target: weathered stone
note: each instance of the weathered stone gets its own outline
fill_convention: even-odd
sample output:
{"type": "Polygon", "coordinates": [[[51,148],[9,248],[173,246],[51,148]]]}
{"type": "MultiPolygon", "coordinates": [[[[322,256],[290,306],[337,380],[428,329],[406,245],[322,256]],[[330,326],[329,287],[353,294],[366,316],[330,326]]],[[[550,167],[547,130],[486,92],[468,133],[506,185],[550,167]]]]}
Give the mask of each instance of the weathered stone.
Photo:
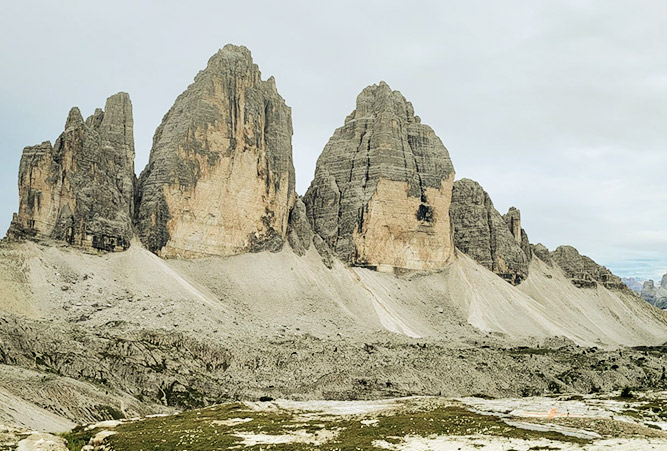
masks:
{"type": "Polygon", "coordinates": [[[289,216],[288,229],[288,242],[296,254],[301,256],[305,254],[310,247],[313,239],[314,234],[308,221],[305,204],[303,202],[301,198],[297,198],[289,216]]]}
{"type": "Polygon", "coordinates": [[[280,250],[287,235],[288,219],[295,197],[291,138],[292,134],[291,111],[277,91],[273,77],[264,82],[247,48],[227,45],[210,58],[207,67],[196,76],[194,82],[176,100],[155,133],[149,164],[140,177],[137,198],[137,226],[142,241],[147,248],[163,256],[193,257],[207,255],[231,255],[251,251],[280,250]]]}
{"type": "Polygon", "coordinates": [[[554,251],[550,253],[551,258],[563,271],[575,286],[582,288],[593,288],[599,283],[610,289],[630,291],[618,276],[614,275],[610,270],[603,266],[599,265],[589,257],[582,255],[572,246],[560,246],[554,251]]]}
{"type": "Polygon", "coordinates": [[[317,162],[315,177],[304,198],[309,219],[315,232],[321,236],[337,257],[348,264],[371,267],[388,271],[396,269],[425,270],[446,266],[454,256],[449,213],[454,170],[447,150],[431,128],[420,123],[411,104],[397,91],[393,91],[385,82],[365,88],[357,98],[356,108],[346,119],[344,125],[335,131],[317,162]]]}
{"type": "Polygon", "coordinates": [[[313,244],[316,249],[321,257],[322,261],[329,269],[333,268],[334,260],[333,254],[330,248],[326,242],[316,233],[313,237],[313,244]]]}
{"type": "Polygon", "coordinates": [[[52,146],[50,142],[24,149],[19,171],[19,210],[10,226],[9,236],[30,236],[62,240],[74,245],[112,251],[128,248],[131,239],[134,192],[134,148],[132,107],[128,93],[118,93],[108,98],[104,110],[98,109],[84,122],[79,109],[74,106],[69,113],[64,131],[52,146]]]}
{"type": "Polygon", "coordinates": [[[454,242],[457,248],[471,257],[479,263],[497,274],[512,284],[518,284],[528,276],[528,257],[521,248],[522,240],[519,211],[515,209],[510,211],[507,222],[495,208],[489,196],[477,182],[469,179],[455,181],[452,195],[451,216],[454,233],[454,242]]]}
{"type": "Polygon", "coordinates": [[[510,207],[508,211],[503,217],[510,230],[510,232],[518,244],[522,243],[521,242],[521,218],[520,211],[514,207],[510,207]]]}

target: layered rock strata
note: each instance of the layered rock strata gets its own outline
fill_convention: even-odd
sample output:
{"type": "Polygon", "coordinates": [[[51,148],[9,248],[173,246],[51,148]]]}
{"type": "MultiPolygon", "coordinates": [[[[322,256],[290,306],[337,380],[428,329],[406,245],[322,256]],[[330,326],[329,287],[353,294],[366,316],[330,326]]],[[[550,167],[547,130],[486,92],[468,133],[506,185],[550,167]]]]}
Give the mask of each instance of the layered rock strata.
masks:
{"type": "Polygon", "coordinates": [[[521,227],[519,210],[512,208],[504,218],[495,208],[489,196],[477,182],[469,179],[461,179],[454,183],[451,208],[451,217],[454,233],[454,242],[457,248],[471,257],[479,263],[514,285],[518,284],[526,278],[528,274],[529,257],[531,253],[527,235],[521,227]]]}
{"type": "Polygon", "coordinates": [[[79,109],[75,107],[69,112],[64,131],[53,145],[48,141],[39,145],[25,148],[21,160],[19,172],[19,209],[12,222],[8,236],[25,236],[62,240],[74,245],[110,251],[121,250],[128,248],[132,234],[132,225],[134,189],[134,147],[132,106],[128,93],[118,93],[108,98],[104,110],[98,109],[84,121],[79,109]]]}
{"type": "Polygon", "coordinates": [[[227,45],[210,59],[206,68],[197,75],[194,81],[177,99],[156,131],[148,165],[140,177],[137,196],[137,226],[141,240],[146,247],[162,256],[193,257],[207,255],[231,255],[251,251],[280,250],[287,236],[289,215],[296,198],[291,139],[292,133],[291,110],[277,91],[273,77],[264,81],[247,48],[227,45]]]}
{"type": "Polygon", "coordinates": [[[449,211],[454,174],[454,169],[447,150],[431,128],[421,123],[412,106],[398,91],[393,91],[385,82],[364,89],[357,98],[356,108],[345,120],[344,125],[336,130],[318,159],[314,179],[304,198],[308,217],[313,229],[339,259],[348,264],[370,267],[383,271],[391,271],[396,269],[425,270],[443,267],[454,257],[449,211]]]}

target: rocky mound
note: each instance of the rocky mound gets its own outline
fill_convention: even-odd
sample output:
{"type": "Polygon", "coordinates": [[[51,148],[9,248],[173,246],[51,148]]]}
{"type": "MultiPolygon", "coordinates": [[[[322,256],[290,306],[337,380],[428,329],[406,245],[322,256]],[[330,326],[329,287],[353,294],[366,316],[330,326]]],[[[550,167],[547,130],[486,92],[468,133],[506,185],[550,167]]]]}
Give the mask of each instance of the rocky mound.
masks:
{"type": "Polygon", "coordinates": [[[193,83],[177,99],[156,131],[148,165],[139,179],[137,198],[137,223],[141,241],[150,250],[164,256],[231,255],[249,251],[280,250],[286,238],[289,214],[295,199],[291,138],[292,134],[291,111],[277,91],[273,77],[264,81],[247,48],[227,45],[210,59],[206,68],[197,75],[193,83]]]}
{"type": "Polygon", "coordinates": [[[376,268],[380,270],[406,269],[419,270],[443,267],[453,258],[454,252],[449,215],[454,170],[447,150],[431,128],[421,123],[412,106],[398,91],[393,91],[385,82],[365,88],[357,98],[356,108],[346,119],[344,125],[335,131],[318,160],[314,179],[304,198],[308,217],[314,230],[330,247],[338,258],[349,264],[376,268]]]}
{"type": "Polygon", "coordinates": [[[24,148],[19,171],[19,211],[14,217],[8,235],[15,237],[26,236],[50,238],[65,241],[73,245],[108,250],[122,250],[128,247],[132,234],[134,175],[134,148],[132,106],[128,94],[119,93],[107,98],[105,110],[97,109],[85,122],[78,108],[74,107],[69,113],[63,133],[59,136],[54,145],[47,141],[40,145],[24,148]]]}
{"type": "Polygon", "coordinates": [[[614,275],[610,270],[603,266],[599,265],[589,257],[582,255],[572,246],[560,246],[554,251],[550,253],[550,260],[559,266],[574,285],[580,288],[589,288],[597,286],[598,283],[609,289],[622,290],[626,290],[630,291],[618,276],[614,275]]]}
{"type": "Polygon", "coordinates": [[[454,242],[457,248],[471,257],[476,261],[512,284],[517,285],[527,277],[531,252],[526,232],[521,227],[520,211],[512,207],[504,217],[496,210],[489,196],[477,182],[469,179],[462,179],[454,183],[450,213],[454,232],[454,242]]]}

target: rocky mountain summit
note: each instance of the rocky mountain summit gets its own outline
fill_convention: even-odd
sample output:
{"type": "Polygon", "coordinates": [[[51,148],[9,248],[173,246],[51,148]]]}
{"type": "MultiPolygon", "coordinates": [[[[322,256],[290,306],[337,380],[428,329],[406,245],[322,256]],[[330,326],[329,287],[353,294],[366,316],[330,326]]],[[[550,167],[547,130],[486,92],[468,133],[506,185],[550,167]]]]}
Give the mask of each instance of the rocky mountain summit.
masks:
{"type": "Polygon", "coordinates": [[[338,258],[349,264],[376,268],[380,270],[406,269],[421,270],[443,267],[454,257],[449,211],[454,177],[454,169],[447,150],[432,129],[415,116],[413,106],[398,91],[394,91],[384,82],[364,88],[357,98],[356,108],[345,120],[344,125],[336,130],[318,159],[314,179],[304,198],[308,218],[314,230],[330,247],[338,258]]]}
{"type": "Polygon", "coordinates": [[[53,146],[49,141],[24,149],[19,170],[19,209],[12,222],[8,235],[18,237],[50,238],[65,241],[74,245],[111,251],[125,249],[129,246],[132,235],[132,221],[134,205],[134,147],[132,105],[128,94],[118,93],[108,98],[104,110],[98,109],[85,120],[76,106],[69,113],[64,130],[53,146]]]}
{"type": "Polygon", "coordinates": [[[667,274],[664,274],[658,287],[653,280],[648,280],[644,282],[641,290],[640,297],[651,304],[663,309],[667,309],[667,274]]]}
{"type": "Polygon", "coordinates": [[[148,165],[139,179],[137,194],[137,224],[140,238],[148,249],[163,256],[231,255],[249,251],[280,250],[286,238],[289,214],[295,200],[295,178],[292,160],[292,132],[291,111],[277,91],[274,78],[262,81],[260,72],[246,47],[227,45],[210,59],[206,68],[197,75],[193,83],[177,99],[156,131],[148,165]]]}

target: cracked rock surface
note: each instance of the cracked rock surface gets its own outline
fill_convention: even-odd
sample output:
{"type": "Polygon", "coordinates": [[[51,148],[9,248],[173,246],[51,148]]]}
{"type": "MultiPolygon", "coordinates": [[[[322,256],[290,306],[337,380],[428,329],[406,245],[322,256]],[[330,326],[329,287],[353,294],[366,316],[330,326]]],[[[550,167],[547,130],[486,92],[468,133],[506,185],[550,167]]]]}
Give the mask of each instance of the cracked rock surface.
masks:
{"type": "Polygon", "coordinates": [[[614,275],[610,270],[605,267],[598,264],[590,258],[580,254],[573,246],[559,246],[556,250],[550,253],[550,257],[553,262],[559,266],[574,285],[580,288],[592,288],[596,287],[598,283],[609,289],[630,291],[618,276],[614,275]]]}

